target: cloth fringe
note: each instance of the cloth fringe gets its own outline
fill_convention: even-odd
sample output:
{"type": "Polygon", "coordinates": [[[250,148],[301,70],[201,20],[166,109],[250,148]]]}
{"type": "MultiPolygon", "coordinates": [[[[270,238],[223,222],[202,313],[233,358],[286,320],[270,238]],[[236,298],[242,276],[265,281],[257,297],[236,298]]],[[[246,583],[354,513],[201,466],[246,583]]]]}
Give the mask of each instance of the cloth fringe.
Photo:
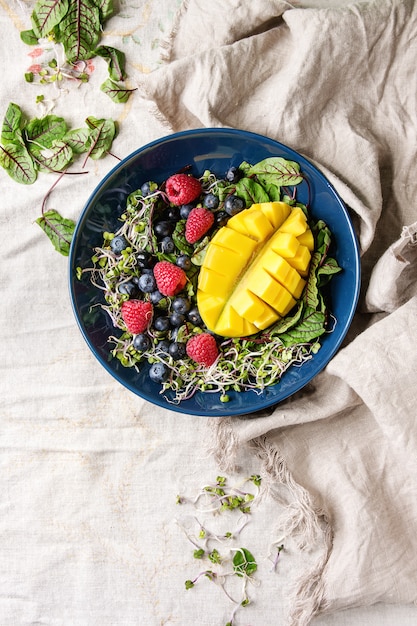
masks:
{"type": "Polygon", "coordinates": [[[188,8],[189,0],[183,0],[175,15],[173,20],[171,29],[167,37],[161,40],[159,46],[159,51],[160,61],[169,64],[172,60],[173,46],[174,40],[178,30],[180,22],[186,12],[188,8]]]}
{"type": "MultiPolygon", "coordinates": [[[[313,618],[328,609],[323,578],[323,573],[331,553],[333,542],[333,532],[328,514],[314,503],[308,491],[296,482],[278,448],[264,436],[251,440],[249,446],[262,461],[261,473],[263,490],[269,493],[286,510],[277,523],[276,533],[284,540],[291,539],[300,551],[319,549],[321,553],[314,566],[304,573],[293,585],[289,597],[290,611],[288,617],[288,626],[308,626],[313,618]],[[282,493],[284,486],[286,493],[282,493]]],[[[220,468],[224,471],[237,471],[236,457],[239,449],[242,445],[231,426],[231,418],[225,418],[214,423],[214,435],[216,440],[211,451],[220,468]]]]}
{"type": "Polygon", "coordinates": [[[325,511],[315,506],[308,491],[296,482],[279,450],[264,437],[260,437],[252,440],[251,445],[263,463],[263,483],[265,478],[269,482],[271,495],[287,509],[278,522],[278,531],[283,538],[291,538],[300,550],[309,550],[321,544],[322,553],[313,568],[302,575],[295,583],[289,599],[291,608],[289,616],[289,626],[307,626],[316,615],[325,611],[327,607],[325,596],[325,587],[323,581],[323,572],[329,558],[332,549],[333,537],[332,529],[329,518],[325,511]],[[283,484],[290,494],[290,503],[285,505],[280,494],[283,484]]]}

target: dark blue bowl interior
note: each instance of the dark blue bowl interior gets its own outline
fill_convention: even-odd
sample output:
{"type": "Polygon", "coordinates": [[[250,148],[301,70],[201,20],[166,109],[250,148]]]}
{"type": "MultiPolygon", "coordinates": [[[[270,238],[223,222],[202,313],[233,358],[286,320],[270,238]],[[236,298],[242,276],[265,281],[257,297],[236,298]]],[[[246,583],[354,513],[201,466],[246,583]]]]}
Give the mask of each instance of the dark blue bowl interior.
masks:
{"type": "Polygon", "coordinates": [[[252,413],[276,404],[298,391],[323,369],[339,348],[351,323],[358,300],[360,284],[360,262],[357,241],[346,207],[332,186],[321,172],[297,152],[269,138],[243,131],[221,128],[192,130],[174,134],[151,143],[137,150],[115,167],[101,182],[87,202],[78,221],[71,246],[69,261],[69,274],[70,292],[74,312],[81,332],[96,358],[111,375],[129,390],[150,402],[168,409],[184,413],[217,417],[252,413]],[[101,245],[103,231],[115,231],[120,224],[119,219],[124,210],[127,196],[149,179],[160,183],[173,173],[190,164],[193,175],[200,176],[206,168],[221,177],[230,166],[239,164],[245,160],[253,164],[270,156],[279,156],[298,162],[308,182],[303,181],[297,188],[297,199],[305,203],[309,202],[313,217],[323,219],[331,229],[334,239],[332,253],[344,271],[332,278],[329,291],[330,305],[337,322],[333,331],[324,337],[320,351],[300,368],[289,369],[280,382],[259,393],[252,391],[237,393],[231,391],[229,403],[220,402],[218,393],[197,393],[194,397],[177,405],[172,403],[160,393],[160,386],[152,382],[147,375],[148,367],[143,365],[140,372],[124,367],[116,359],[109,359],[108,337],[115,333],[110,320],[97,304],[103,302],[101,291],[91,285],[88,272],[81,280],[77,279],[75,269],[90,267],[94,247],[101,245]]]}

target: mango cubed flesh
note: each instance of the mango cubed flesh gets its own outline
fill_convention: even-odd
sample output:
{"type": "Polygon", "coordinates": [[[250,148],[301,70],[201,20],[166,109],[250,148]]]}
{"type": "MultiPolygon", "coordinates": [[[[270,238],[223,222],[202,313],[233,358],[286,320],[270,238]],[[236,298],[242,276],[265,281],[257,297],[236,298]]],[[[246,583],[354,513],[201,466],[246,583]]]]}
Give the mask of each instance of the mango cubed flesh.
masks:
{"type": "Polygon", "coordinates": [[[230,304],[236,311],[240,315],[256,326],[258,330],[263,330],[277,321],[280,317],[277,312],[270,307],[256,295],[247,289],[239,289],[234,292],[230,299],[230,304]]]}
{"type": "Polygon", "coordinates": [[[264,268],[260,268],[257,272],[252,273],[246,284],[247,288],[277,311],[279,315],[283,317],[289,312],[296,302],[288,290],[273,278],[264,268]]]}
{"type": "Polygon", "coordinates": [[[223,336],[236,337],[240,337],[253,334],[258,332],[258,328],[240,315],[235,310],[231,305],[227,307],[224,307],[218,319],[216,326],[216,332],[223,336]]]}
{"type": "Polygon", "coordinates": [[[226,276],[213,271],[203,266],[200,270],[198,282],[199,288],[202,292],[222,298],[225,300],[229,297],[230,293],[234,286],[234,278],[232,275],[226,276]]]}
{"type": "Polygon", "coordinates": [[[287,204],[283,202],[266,202],[258,205],[261,209],[264,214],[268,219],[274,227],[276,229],[280,227],[285,220],[289,215],[291,211],[291,207],[287,204]]]}
{"type": "Polygon", "coordinates": [[[271,239],[270,246],[273,251],[285,258],[289,258],[295,256],[298,250],[300,243],[298,239],[291,233],[277,231],[271,239]]]}
{"type": "Polygon", "coordinates": [[[296,254],[292,257],[287,259],[289,264],[296,270],[298,271],[300,275],[304,277],[307,276],[311,258],[311,254],[308,248],[304,245],[300,245],[298,249],[296,254]]]}
{"type": "Polygon", "coordinates": [[[279,231],[293,234],[296,238],[297,237],[302,234],[306,231],[308,227],[306,217],[304,213],[301,208],[295,207],[292,211],[288,217],[279,228],[279,231]]]}
{"type": "Polygon", "coordinates": [[[197,302],[202,319],[210,330],[220,335],[233,337],[248,336],[266,328],[290,312],[303,291],[311,254],[306,244],[311,242],[307,234],[310,230],[304,212],[298,207],[293,208],[282,202],[257,203],[229,219],[228,224],[219,230],[210,242],[205,255],[198,279],[197,302]],[[281,253],[274,249],[273,241],[281,253]],[[299,239],[304,236],[303,243],[299,239]]]}
{"type": "Polygon", "coordinates": [[[260,242],[265,241],[275,230],[271,223],[261,210],[254,210],[247,213],[243,212],[244,223],[246,227],[248,234],[260,242]]]}
{"type": "Polygon", "coordinates": [[[248,259],[250,258],[257,246],[257,242],[246,235],[236,231],[229,227],[225,226],[217,231],[217,233],[212,237],[211,243],[239,253],[241,255],[248,259]]]}
{"type": "MultiPolygon", "coordinates": [[[[297,270],[292,267],[288,261],[272,250],[268,248],[262,256],[261,260],[262,268],[266,270],[271,276],[289,291],[291,295],[298,299],[300,297],[305,284],[305,280],[300,275],[297,270]]],[[[256,270],[252,273],[257,277],[257,272],[256,270]]]]}
{"type": "Polygon", "coordinates": [[[306,246],[310,252],[314,252],[314,237],[312,232],[310,228],[307,228],[307,229],[304,233],[300,234],[297,238],[300,244],[306,246]]]}
{"type": "Polygon", "coordinates": [[[204,267],[205,267],[221,275],[238,275],[247,260],[245,256],[240,255],[238,251],[231,250],[219,245],[212,243],[208,248],[204,260],[204,267]]]}

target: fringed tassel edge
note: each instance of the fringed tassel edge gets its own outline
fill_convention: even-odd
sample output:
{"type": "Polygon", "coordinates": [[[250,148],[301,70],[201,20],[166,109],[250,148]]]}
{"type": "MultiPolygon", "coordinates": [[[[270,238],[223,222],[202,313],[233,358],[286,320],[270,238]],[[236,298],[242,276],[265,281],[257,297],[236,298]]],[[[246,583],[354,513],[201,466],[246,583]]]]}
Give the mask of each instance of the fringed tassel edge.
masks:
{"type": "Polygon", "coordinates": [[[285,486],[290,496],[290,504],[285,505],[286,511],[279,521],[278,526],[278,531],[283,538],[291,537],[301,551],[322,544],[322,554],[312,569],[300,577],[295,583],[292,590],[289,604],[291,608],[288,619],[289,626],[307,626],[315,616],[326,611],[328,607],[325,597],[325,588],[323,580],[323,573],[332,550],[333,536],[331,524],[326,512],[314,505],[310,495],[302,486],[296,483],[286,463],[279,450],[264,437],[260,437],[251,441],[250,445],[256,452],[263,463],[262,475],[272,496],[283,504],[280,487],[285,486]]]}
{"type": "Polygon", "coordinates": [[[170,63],[173,59],[172,60],[173,52],[173,43],[176,35],[178,31],[179,25],[181,20],[185,14],[188,8],[189,0],[183,0],[174,18],[171,29],[167,37],[161,41],[159,45],[160,53],[160,58],[161,62],[166,63],[170,63]]]}

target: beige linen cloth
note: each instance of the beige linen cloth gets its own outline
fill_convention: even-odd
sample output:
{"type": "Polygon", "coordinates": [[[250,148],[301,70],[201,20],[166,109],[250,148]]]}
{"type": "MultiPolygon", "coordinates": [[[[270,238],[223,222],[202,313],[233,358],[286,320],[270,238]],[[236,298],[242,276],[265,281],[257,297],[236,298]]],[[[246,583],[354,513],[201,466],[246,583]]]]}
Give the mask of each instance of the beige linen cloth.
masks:
{"type": "Polygon", "coordinates": [[[288,505],[286,517],[278,521],[285,539],[291,537],[303,548],[319,547],[319,558],[311,571],[306,571],[294,592],[290,624],[307,625],[315,615],[378,602],[409,603],[417,600],[417,279],[417,79],[417,9],[414,0],[385,0],[337,8],[297,9],[279,1],[192,0],[184,4],[164,53],[165,64],[140,85],[151,108],[170,130],[226,126],[259,132],[287,144],[314,161],[326,173],[349,207],[358,233],[363,265],[362,292],[357,315],[345,345],[322,373],[300,393],[262,416],[251,415],[212,422],[216,432],[215,455],[222,468],[229,469],[238,464],[240,455],[257,454],[264,461],[264,471],[273,498],[288,505]]]}

